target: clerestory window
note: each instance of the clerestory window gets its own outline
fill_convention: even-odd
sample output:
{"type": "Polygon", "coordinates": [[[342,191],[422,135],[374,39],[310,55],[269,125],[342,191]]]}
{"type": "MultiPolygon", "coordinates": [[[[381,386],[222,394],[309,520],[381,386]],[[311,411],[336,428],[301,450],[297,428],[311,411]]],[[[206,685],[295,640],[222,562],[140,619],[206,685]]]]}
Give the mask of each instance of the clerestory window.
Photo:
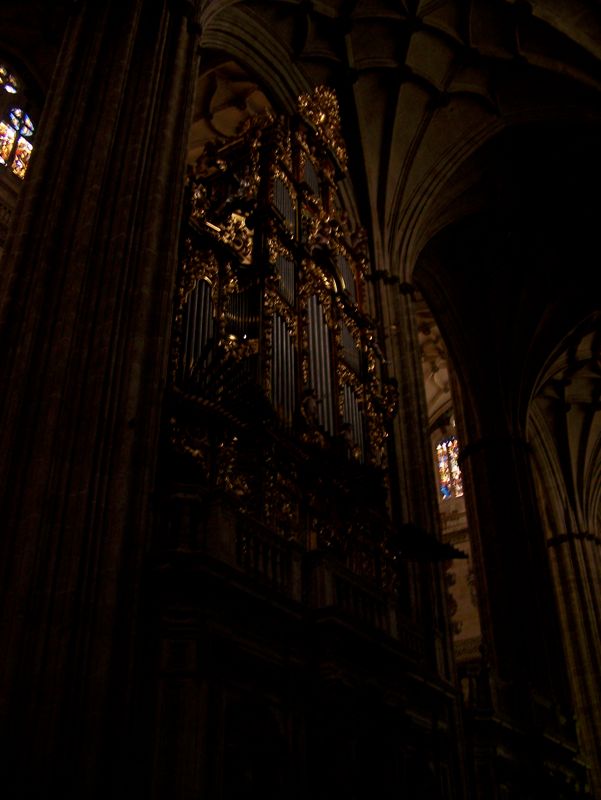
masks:
{"type": "Polygon", "coordinates": [[[439,442],[436,447],[436,451],[439,481],[439,489],[442,499],[446,499],[463,496],[463,488],[461,471],[459,466],[458,457],[458,443],[456,437],[449,437],[439,442]]]}
{"type": "Polygon", "coordinates": [[[0,63],[0,167],[5,167],[22,180],[27,170],[33,146],[32,142],[35,130],[34,124],[24,108],[26,99],[21,82],[9,69],[6,65],[0,63]]]}

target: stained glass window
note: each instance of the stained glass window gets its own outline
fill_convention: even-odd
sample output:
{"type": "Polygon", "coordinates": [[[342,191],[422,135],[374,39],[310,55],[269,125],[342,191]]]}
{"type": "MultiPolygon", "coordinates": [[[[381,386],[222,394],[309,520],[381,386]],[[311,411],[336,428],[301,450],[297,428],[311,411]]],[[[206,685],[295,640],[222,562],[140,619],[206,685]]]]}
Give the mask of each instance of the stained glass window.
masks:
{"type": "MultiPolygon", "coordinates": [[[[5,103],[0,103],[0,165],[7,167],[18,177],[22,179],[25,175],[32,150],[32,139],[34,132],[34,124],[22,107],[6,107],[5,103]]],[[[11,95],[21,95],[21,87],[18,81],[5,65],[0,64],[0,88],[11,95]]]]}
{"type": "Polygon", "coordinates": [[[12,94],[17,93],[19,86],[17,79],[12,75],[4,65],[0,64],[0,85],[7,93],[12,94]]]}
{"type": "Polygon", "coordinates": [[[13,128],[4,122],[0,122],[0,163],[6,165],[13,150],[16,132],[13,128]]]}
{"type": "Polygon", "coordinates": [[[13,172],[20,178],[24,177],[29,161],[32,148],[31,143],[21,136],[18,140],[11,167],[13,172]]]}
{"type": "Polygon", "coordinates": [[[442,441],[437,445],[436,450],[439,479],[439,487],[442,499],[463,496],[462,476],[458,461],[458,443],[456,437],[451,437],[442,441]]]}

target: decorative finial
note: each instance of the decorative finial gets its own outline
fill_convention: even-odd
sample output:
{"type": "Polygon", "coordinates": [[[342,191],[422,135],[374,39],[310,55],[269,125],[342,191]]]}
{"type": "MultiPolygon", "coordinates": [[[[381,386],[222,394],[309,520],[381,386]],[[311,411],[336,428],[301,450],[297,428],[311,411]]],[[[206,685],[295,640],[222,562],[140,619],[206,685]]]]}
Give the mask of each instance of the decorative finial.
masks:
{"type": "Polygon", "coordinates": [[[327,147],[332,150],[339,162],[341,167],[345,170],[347,165],[347,154],[341,131],[341,125],[338,101],[334,89],[321,85],[315,88],[311,93],[306,93],[299,96],[298,104],[299,112],[315,129],[318,135],[327,147]]]}

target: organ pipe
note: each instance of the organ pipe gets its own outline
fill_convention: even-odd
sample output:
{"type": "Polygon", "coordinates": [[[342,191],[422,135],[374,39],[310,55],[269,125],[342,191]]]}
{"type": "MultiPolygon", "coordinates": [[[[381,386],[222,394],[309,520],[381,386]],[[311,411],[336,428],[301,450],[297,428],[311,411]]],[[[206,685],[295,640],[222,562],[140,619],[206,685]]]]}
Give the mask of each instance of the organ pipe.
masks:
{"type": "Polygon", "coordinates": [[[289,121],[271,118],[249,126],[244,134],[220,148],[207,162],[206,175],[195,180],[196,204],[190,213],[190,229],[182,272],[181,301],[177,316],[177,352],[175,376],[187,393],[209,392],[225,404],[245,400],[250,407],[261,393],[282,426],[303,439],[328,448],[336,437],[352,434],[352,457],[375,463],[385,435],[381,378],[377,370],[379,350],[373,336],[365,335],[360,343],[359,332],[370,327],[357,303],[368,259],[355,236],[360,227],[352,223],[336,188],[345,160],[341,141],[332,137],[334,128],[323,124],[323,109],[317,108],[308,126],[299,119],[294,124],[294,135],[289,121]],[[314,431],[296,415],[307,387],[313,389],[318,398],[314,431]],[[298,223],[302,216],[302,237],[298,223]]]}
{"type": "Polygon", "coordinates": [[[315,168],[310,158],[308,156],[305,161],[303,177],[306,184],[315,195],[319,195],[320,191],[320,185],[318,176],[315,168]]]}
{"type": "Polygon", "coordinates": [[[296,232],[296,215],[295,210],[289,190],[282,178],[277,177],[274,179],[273,196],[274,206],[294,233],[296,232]]]}
{"type": "Polygon", "coordinates": [[[309,337],[309,356],[311,380],[312,386],[316,391],[319,399],[318,408],[318,415],[320,423],[328,433],[334,434],[334,424],[331,359],[330,346],[330,335],[321,304],[316,296],[312,295],[309,300],[308,311],[309,337]]]}
{"type": "Polygon", "coordinates": [[[184,301],[182,309],[182,340],[181,349],[182,354],[180,378],[185,380],[193,373],[199,358],[204,351],[208,342],[212,338],[214,322],[213,317],[213,308],[210,283],[202,279],[196,282],[184,301]]]}
{"type": "Polygon", "coordinates": [[[296,370],[296,357],[291,335],[285,321],[275,312],[272,318],[273,331],[272,356],[272,401],[276,409],[287,424],[291,424],[296,400],[295,384],[296,370]]]}
{"type": "Polygon", "coordinates": [[[347,384],[343,385],[343,418],[346,423],[350,425],[352,436],[352,440],[358,451],[360,456],[360,460],[363,461],[365,452],[364,431],[364,420],[359,401],[353,388],[347,384]]]}
{"type": "Polygon", "coordinates": [[[276,267],[280,280],[279,288],[282,295],[290,304],[294,304],[295,292],[295,263],[280,253],[276,259],[276,267]]]}

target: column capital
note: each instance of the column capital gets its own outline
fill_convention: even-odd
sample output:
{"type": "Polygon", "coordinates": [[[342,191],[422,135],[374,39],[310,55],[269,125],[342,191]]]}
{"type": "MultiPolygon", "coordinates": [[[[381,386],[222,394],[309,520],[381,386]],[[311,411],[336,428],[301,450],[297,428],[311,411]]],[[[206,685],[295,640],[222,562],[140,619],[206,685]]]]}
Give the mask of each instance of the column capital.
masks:
{"type": "Polygon", "coordinates": [[[548,548],[555,548],[565,544],[577,541],[586,541],[591,542],[597,545],[601,545],[601,537],[593,533],[586,531],[569,531],[564,533],[558,534],[546,540],[546,544],[548,548]]]}

